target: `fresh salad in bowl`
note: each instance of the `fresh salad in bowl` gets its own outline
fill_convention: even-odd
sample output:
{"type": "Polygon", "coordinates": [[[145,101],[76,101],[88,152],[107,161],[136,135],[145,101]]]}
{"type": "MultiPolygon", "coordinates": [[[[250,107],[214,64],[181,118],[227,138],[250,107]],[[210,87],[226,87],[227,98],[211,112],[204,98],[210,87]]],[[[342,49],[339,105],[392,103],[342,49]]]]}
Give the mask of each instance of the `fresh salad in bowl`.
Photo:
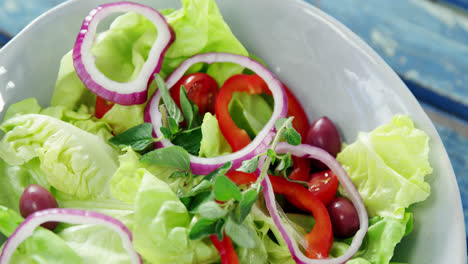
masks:
{"type": "Polygon", "coordinates": [[[260,58],[250,53],[233,35],[213,0],[182,0],[182,8],[158,10],[137,3],[119,2],[97,6],[85,17],[74,46],[63,56],[50,106],[42,108],[34,97],[9,105],[0,128],[5,132],[0,141],[0,231],[5,237],[1,250],[0,263],[249,263],[374,264],[391,263],[396,245],[412,231],[413,223],[412,204],[425,200],[430,194],[430,187],[424,177],[432,172],[428,157],[430,137],[415,126],[409,116],[397,115],[373,130],[359,133],[355,142],[341,142],[339,126],[325,116],[311,121],[293,91],[270,71],[260,58]],[[98,33],[99,23],[114,14],[119,14],[108,29],[98,33]]]}

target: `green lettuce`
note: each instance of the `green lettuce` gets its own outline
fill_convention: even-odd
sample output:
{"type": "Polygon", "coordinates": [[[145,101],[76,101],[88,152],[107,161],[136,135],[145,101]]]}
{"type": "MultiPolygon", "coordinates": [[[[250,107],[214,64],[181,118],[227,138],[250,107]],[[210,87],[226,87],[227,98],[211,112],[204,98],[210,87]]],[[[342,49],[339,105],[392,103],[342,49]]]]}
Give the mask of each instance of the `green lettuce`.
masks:
{"type": "MultiPolygon", "coordinates": [[[[359,133],[358,138],[354,143],[345,147],[342,152],[338,154],[337,159],[343,166],[361,195],[370,217],[376,216],[389,217],[400,219],[404,217],[405,211],[411,204],[425,200],[431,191],[428,183],[424,181],[424,177],[433,171],[428,161],[429,143],[429,138],[426,133],[416,128],[408,116],[397,115],[387,124],[381,126],[369,133],[359,133]]],[[[340,193],[345,194],[344,190],[340,188],[340,193]]]]}
{"type": "Polygon", "coordinates": [[[233,152],[229,144],[224,137],[219,127],[218,121],[215,116],[214,116],[208,112],[205,115],[201,127],[202,133],[202,137],[199,154],[200,157],[214,157],[224,155],[233,152]]]}
{"type": "MultiPolygon", "coordinates": [[[[389,263],[394,253],[395,246],[400,242],[402,238],[412,230],[413,218],[411,213],[407,212],[402,219],[397,219],[390,217],[382,217],[378,216],[374,217],[369,220],[369,228],[363,243],[357,254],[349,261],[345,264],[385,264],[389,263]]],[[[330,255],[330,256],[335,257],[342,255],[349,247],[351,240],[347,240],[343,241],[334,241],[330,255]]]]}
{"type": "Polygon", "coordinates": [[[143,258],[154,264],[161,263],[204,263],[216,260],[219,256],[216,250],[210,241],[198,240],[193,241],[188,238],[188,231],[192,221],[186,208],[171,189],[168,184],[149,173],[143,173],[143,178],[139,189],[135,199],[135,225],[132,231],[134,240],[133,243],[136,250],[141,254],[143,258]]]}
{"type": "Polygon", "coordinates": [[[1,127],[6,133],[0,142],[0,158],[11,166],[22,165],[37,157],[40,161],[40,167],[45,174],[49,184],[59,191],[83,199],[92,196],[102,196],[109,192],[108,182],[117,169],[118,163],[117,158],[119,153],[111,147],[101,138],[58,119],[44,115],[36,114],[27,114],[8,119],[1,127]]]}
{"type": "MultiPolygon", "coordinates": [[[[28,237],[24,242],[20,244],[18,248],[12,256],[10,263],[40,264],[57,263],[65,263],[78,264],[85,263],[65,242],[65,241],[54,233],[39,226],[34,232],[32,236],[28,237]]],[[[16,212],[3,206],[0,206],[0,232],[9,237],[24,219],[16,212]]]]}
{"type": "Polygon", "coordinates": [[[269,120],[272,114],[273,110],[272,108],[264,98],[262,95],[251,95],[247,93],[242,93],[234,92],[228,107],[231,117],[238,127],[246,130],[249,136],[249,137],[253,139],[269,120]]]}
{"type": "MultiPolygon", "coordinates": [[[[183,7],[178,10],[163,10],[162,13],[176,34],[175,40],[166,52],[160,74],[164,77],[168,75],[186,59],[196,54],[207,52],[226,52],[235,54],[248,55],[246,50],[233,34],[224,20],[213,0],[182,0],[183,7]]],[[[91,51],[96,58],[96,65],[108,78],[121,82],[128,82],[136,77],[147,58],[151,47],[157,37],[157,31],[153,24],[141,15],[134,13],[127,13],[114,20],[109,29],[98,36],[96,42],[91,51]]],[[[87,90],[76,74],[73,65],[72,55],[70,51],[62,59],[54,93],[51,103],[54,107],[58,105],[75,110],[84,103],[94,111],[95,95],[87,90]]],[[[143,122],[143,113],[145,104],[135,106],[126,106],[116,105],[104,115],[102,120],[110,124],[117,134],[143,122]]],[[[238,65],[230,63],[216,63],[205,67],[200,64],[191,68],[188,72],[200,71],[202,68],[221,85],[228,77],[242,72],[243,68],[238,65]]]]}

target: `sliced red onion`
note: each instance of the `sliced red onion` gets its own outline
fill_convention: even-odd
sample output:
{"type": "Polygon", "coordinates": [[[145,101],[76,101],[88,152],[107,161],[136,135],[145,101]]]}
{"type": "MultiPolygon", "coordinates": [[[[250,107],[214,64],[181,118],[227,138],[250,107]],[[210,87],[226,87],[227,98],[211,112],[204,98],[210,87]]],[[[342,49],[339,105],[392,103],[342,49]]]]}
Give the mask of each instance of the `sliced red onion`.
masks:
{"type": "Polygon", "coordinates": [[[143,263],[142,259],[134,249],[132,242],[132,234],[126,226],[118,220],[109,216],[99,213],[90,211],[74,209],[66,209],[56,208],[39,211],[27,217],[7,240],[0,256],[0,264],[8,264],[13,254],[21,243],[33,234],[34,230],[40,225],[47,222],[63,222],[71,224],[99,224],[107,227],[117,232],[122,240],[123,246],[127,251],[130,257],[132,263],[139,264],[143,263]]]}
{"type": "MultiPolygon", "coordinates": [[[[304,264],[340,264],[344,263],[357,253],[360,247],[367,231],[368,227],[368,217],[367,212],[361,197],[351,180],[345,171],[335,158],[322,149],[305,144],[293,146],[281,141],[276,148],[276,152],[281,153],[285,153],[290,152],[292,155],[304,158],[312,158],[320,161],[329,167],[338,178],[339,182],[343,186],[356,209],[358,213],[360,224],[360,228],[355,235],[349,248],[344,254],[336,258],[330,259],[311,259],[304,255],[298,246],[292,234],[288,230],[285,224],[280,217],[276,204],[275,197],[271,183],[267,174],[262,183],[266,204],[270,214],[275,224],[279,230],[289,249],[293,258],[297,263],[304,264]]],[[[259,160],[259,168],[263,168],[263,161],[259,160]]],[[[260,176],[260,171],[256,170],[256,175],[260,176]]]]}
{"type": "Polygon", "coordinates": [[[148,81],[152,75],[160,71],[164,54],[174,39],[173,31],[167,23],[164,17],[156,10],[150,7],[135,3],[127,2],[119,2],[101,5],[90,11],[89,15],[84,19],[81,29],[77,37],[73,50],[73,54],[74,66],[77,74],[86,87],[94,93],[106,100],[114,102],[118,104],[125,105],[141,104],[146,102],[147,97],[148,81]],[[118,12],[135,12],[144,16],[156,26],[158,36],[149,53],[148,58],[136,79],[125,83],[114,81],[108,78],[96,67],[95,58],[91,53],[91,48],[95,39],[97,27],[98,23],[111,14],[118,12]]]}
{"type": "MultiPolygon", "coordinates": [[[[190,155],[192,173],[204,175],[218,168],[227,162],[232,161],[232,168],[235,169],[241,166],[242,161],[250,159],[259,154],[265,152],[275,135],[275,129],[274,124],[277,119],[285,117],[287,113],[287,98],[283,87],[280,81],[267,69],[263,65],[248,57],[240,55],[225,53],[207,53],[196,55],[184,61],[166,80],[166,84],[168,88],[172,87],[184,74],[193,64],[200,63],[230,62],[238,64],[251,70],[261,77],[268,86],[272,94],[275,103],[272,115],[270,119],[261,131],[260,131],[252,142],[242,149],[236,152],[222,156],[210,158],[204,158],[190,155]]],[[[161,137],[160,127],[162,126],[161,114],[158,107],[161,98],[161,94],[158,90],[153,96],[145,111],[145,122],[152,123],[154,131],[155,137],[161,137]]],[[[158,142],[157,147],[168,147],[173,145],[169,140],[164,139],[158,142]]]]}

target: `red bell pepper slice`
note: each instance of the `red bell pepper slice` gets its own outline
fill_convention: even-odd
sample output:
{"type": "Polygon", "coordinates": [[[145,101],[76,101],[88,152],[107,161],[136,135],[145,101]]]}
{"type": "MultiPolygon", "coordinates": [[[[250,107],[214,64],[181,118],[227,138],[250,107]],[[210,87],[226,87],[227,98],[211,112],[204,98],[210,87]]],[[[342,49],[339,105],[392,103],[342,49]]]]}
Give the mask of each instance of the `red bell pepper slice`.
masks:
{"type": "MultiPolygon", "coordinates": [[[[312,231],[305,236],[306,244],[306,253],[309,258],[316,259],[327,258],[331,249],[333,242],[333,234],[331,222],[328,212],[324,204],[303,186],[297,183],[291,182],[282,177],[268,175],[275,193],[284,195],[292,204],[312,214],[316,222],[312,231]]],[[[239,185],[245,184],[249,184],[256,181],[256,176],[252,174],[236,171],[231,171],[226,174],[233,182],[239,185]]]]}
{"type": "Polygon", "coordinates": [[[221,257],[221,263],[224,264],[239,264],[239,260],[237,255],[234,249],[232,242],[230,238],[224,234],[223,240],[221,241],[218,239],[217,235],[210,235],[210,239],[218,251],[221,257]]]}
{"type": "Polygon", "coordinates": [[[233,152],[237,151],[243,148],[251,142],[251,140],[247,133],[244,129],[238,128],[230,115],[228,107],[234,92],[245,92],[249,94],[258,94],[265,93],[272,94],[265,82],[257,75],[238,74],[231,77],[227,80],[225,82],[221,88],[216,98],[215,109],[216,116],[219,122],[219,126],[221,131],[231,147],[233,152]]]}

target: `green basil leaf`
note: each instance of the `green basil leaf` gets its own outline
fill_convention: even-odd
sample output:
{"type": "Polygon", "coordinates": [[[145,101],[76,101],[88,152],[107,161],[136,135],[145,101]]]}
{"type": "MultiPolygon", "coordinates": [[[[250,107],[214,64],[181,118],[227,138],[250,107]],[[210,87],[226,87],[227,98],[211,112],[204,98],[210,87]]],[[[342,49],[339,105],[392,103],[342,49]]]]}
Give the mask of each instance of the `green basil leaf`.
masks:
{"type": "Polygon", "coordinates": [[[189,175],[191,174],[186,171],[182,170],[178,170],[174,172],[169,176],[169,179],[172,179],[185,177],[191,176],[189,175]]]}
{"type": "Polygon", "coordinates": [[[226,235],[227,235],[239,246],[245,248],[254,248],[255,246],[255,237],[253,236],[256,236],[255,231],[254,231],[250,229],[245,225],[236,223],[230,218],[229,217],[226,223],[225,228],[226,235]]]}
{"type": "Polygon", "coordinates": [[[171,132],[168,128],[164,127],[160,127],[160,130],[163,135],[166,139],[170,139],[172,137],[172,133],[171,132]]]}
{"type": "Polygon", "coordinates": [[[194,214],[198,212],[199,206],[209,201],[214,201],[214,196],[212,191],[211,190],[209,191],[201,192],[194,196],[191,196],[190,202],[187,207],[187,204],[186,206],[187,210],[191,213],[194,214]]]}
{"type": "Polygon", "coordinates": [[[202,192],[204,192],[212,189],[212,184],[211,182],[206,180],[202,180],[202,181],[193,187],[186,196],[194,196],[202,192]]]}
{"type": "Polygon", "coordinates": [[[253,205],[254,205],[258,198],[258,194],[257,190],[253,189],[249,189],[243,193],[242,198],[237,208],[238,212],[238,218],[240,223],[242,223],[246,217],[247,217],[251,210],[253,205]]]}
{"type": "Polygon", "coordinates": [[[251,173],[255,171],[258,167],[259,156],[256,156],[251,159],[242,161],[242,163],[241,167],[236,170],[238,171],[243,171],[241,172],[251,173]]]}
{"type": "Polygon", "coordinates": [[[192,227],[189,233],[189,237],[191,240],[195,240],[200,239],[215,233],[216,231],[216,224],[217,220],[215,219],[200,218],[192,227]]]}
{"type": "Polygon", "coordinates": [[[227,201],[231,199],[235,199],[235,200],[239,201],[242,199],[242,195],[237,185],[233,182],[227,177],[223,175],[217,177],[213,185],[213,190],[215,198],[219,201],[227,201]]]}
{"type": "Polygon", "coordinates": [[[283,136],[287,142],[288,143],[295,146],[300,144],[301,142],[301,135],[293,128],[288,128],[284,131],[283,136]]]}
{"type": "Polygon", "coordinates": [[[174,120],[178,123],[182,122],[184,119],[180,110],[170,95],[163,79],[157,74],[155,74],[155,80],[161,94],[162,99],[165,106],[170,116],[174,118],[174,120]]]}
{"type": "Polygon", "coordinates": [[[198,212],[202,218],[215,219],[223,217],[227,214],[227,211],[219,206],[215,201],[209,201],[202,204],[198,207],[198,212]]]}
{"type": "Polygon", "coordinates": [[[187,93],[185,89],[185,87],[181,86],[180,97],[180,102],[181,106],[186,122],[187,128],[189,129],[200,126],[201,124],[201,120],[200,116],[198,112],[198,108],[193,102],[188,99],[187,93]]]}
{"type": "Polygon", "coordinates": [[[232,167],[232,163],[233,162],[229,161],[217,169],[211,172],[204,177],[204,180],[207,180],[213,182],[217,177],[221,175],[225,175],[231,168],[232,167]]]}
{"type": "Polygon", "coordinates": [[[184,170],[188,172],[190,171],[190,160],[188,152],[184,148],[177,146],[172,146],[170,147],[157,149],[147,153],[140,158],[140,162],[146,163],[165,166],[172,167],[184,170]]]}
{"type": "Polygon", "coordinates": [[[193,155],[197,156],[200,150],[200,146],[202,137],[202,134],[201,127],[197,127],[189,130],[185,130],[180,132],[175,135],[171,141],[174,145],[177,145],[184,148],[188,152],[193,155]]]}
{"type": "Polygon", "coordinates": [[[180,130],[177,122],[172,116],[170,116],[168,117],[169,129],[170,131],[172,135],[173,135],[179,131],[180,130]]]}
{"type": "Polygon", "coordinates": [[[221,218],[216,222],[215,231],[215,232],[217,236],[220,241],[223,240],[224,234],[224,227],[226,222],[225,218],[221,218]]]}
{"type": "Polygon", "coordinates": [[[131,146],[133,150],[137,151],[141,151],[146,149],[153,142],[152,131],[152,125],[149,123],[143,123],[143,124],[135,126],[116,136],[110,139],[109,142],[117,146],[121,146],[123,145],[127,146],[131,146]]]}
{"type": "Polygon", "coordinates": [[[282,130],[282,129],[285,125],[286,127],[287,128],[292,126],[290,122],[288,120],[288,118],[281,118],[275,121],[275,125],[276,131],[278,131],[282,130]],[[287,123],[288,121],[289,123],[287,123]]]}

